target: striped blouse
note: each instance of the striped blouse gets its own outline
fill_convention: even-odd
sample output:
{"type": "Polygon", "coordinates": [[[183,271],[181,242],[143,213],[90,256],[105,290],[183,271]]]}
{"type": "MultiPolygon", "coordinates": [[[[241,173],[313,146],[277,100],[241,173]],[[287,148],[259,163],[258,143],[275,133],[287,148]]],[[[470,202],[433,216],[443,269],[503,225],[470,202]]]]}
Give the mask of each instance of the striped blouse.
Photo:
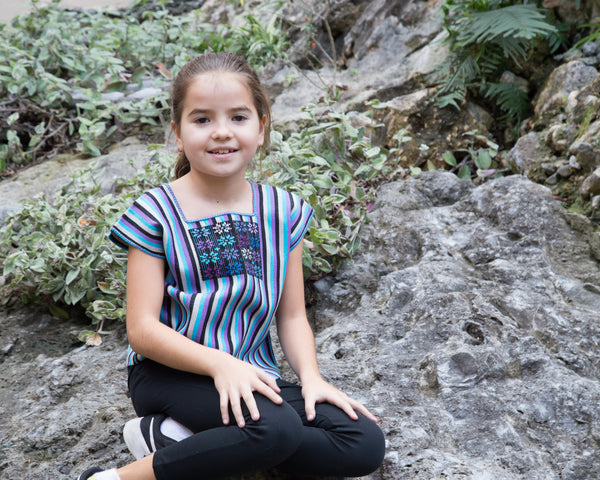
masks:
{"type": "MultiPolygon", "coordinates": [[[[251,183],[253,195],[253,214],[225,213],[212,217],[195,220],[186,219],[171,188],[166,184],[145,193],[129,208],[112,228],[109,238],[125,250],[132,246],[166,261],[165,290],[160,315],[160,321],[193,340],[206,346],[219,349],[261,368],[277,379],[280,375],[274,355],[269,331],[282,293],[289,253],[302,240],[314,212],[306,202],[295,195],[275,187],[251,183]]],[[[138,363],[144,358],[129,347],[128,366],[138,363]]]]}

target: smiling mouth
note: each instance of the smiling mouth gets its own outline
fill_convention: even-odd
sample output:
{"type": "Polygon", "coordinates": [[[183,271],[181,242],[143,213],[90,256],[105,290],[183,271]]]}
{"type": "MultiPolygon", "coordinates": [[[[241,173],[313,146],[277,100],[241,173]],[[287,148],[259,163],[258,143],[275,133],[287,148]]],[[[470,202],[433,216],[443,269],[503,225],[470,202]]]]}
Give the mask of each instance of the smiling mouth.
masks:
{"type": "Polygon", "coordinates": [[[226,148],[224,149],[217,149],[209,151],[209,153],[214,154],[227,154],[232,153],[238,151],[235,149],[226,148]]]}

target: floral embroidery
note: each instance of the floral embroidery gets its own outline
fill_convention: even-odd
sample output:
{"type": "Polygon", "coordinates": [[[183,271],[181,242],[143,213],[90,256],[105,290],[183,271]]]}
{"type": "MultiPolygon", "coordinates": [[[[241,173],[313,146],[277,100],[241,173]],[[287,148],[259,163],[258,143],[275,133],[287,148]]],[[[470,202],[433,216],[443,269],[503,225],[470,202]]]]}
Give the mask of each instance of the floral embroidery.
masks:
{"type": "Polygon", "coordinates": [[[211,219],[212,224],[206,225],[197,224],[189,230],[197,251],[201,269],[202,277],[207,280],[236,275],[247,274],[262,279],[262,272],[260,250],[260,242],[258,225],[252,221],[234,220],[211,219]]]}

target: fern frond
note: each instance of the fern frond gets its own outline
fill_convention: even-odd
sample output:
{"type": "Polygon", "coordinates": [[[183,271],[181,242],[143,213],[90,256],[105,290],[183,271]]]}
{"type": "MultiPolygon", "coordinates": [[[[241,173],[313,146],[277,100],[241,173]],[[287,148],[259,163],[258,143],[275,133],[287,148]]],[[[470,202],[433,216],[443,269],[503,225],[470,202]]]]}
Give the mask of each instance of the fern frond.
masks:
{"type": "Polygon", "coordinates": [[[469,86],[474,80],[480,76],[480,69],[475,57],[469,55],[464,57],[457,56],[455,57],[450,74],[446,81],[446,85],[442,91],[451,91],[469,86]]]}
{"type": "Polygon", "coordinates": [[[501,45],[491,43],[489,44],[485,44],[480,46],[479,50],[474,58],[477,63],[482,79],[484,80],[488,78],[493,77],[503,68],[506,61],[506,57],[503,49],[501,45]]]}
{"type": "Polygon", "coordinates": [[[557,32],[555,27],[548,22],[543,12],[533,5],[527,4],[525,5],[512,5],[494,10],[479,12],[473,12],[471,16],[460,21],[462,29],[458,36],[458,41],[462,43],[484,43],[493,41],[501,37],[510,37],[529,40],[539,36],[544,37],[557,32]]]}
{"type": "Polygon", "coordinates": [[[435,103],[438,108],[443,108],[447,106],[453,106],[456,110],[460,110],[460,103],[464,102],[466,97],[466,90],[458,89],[446,94],[438,96],[435,103]]]}
{"type": "Polygon", "coordinates": [[[506,58],[510,58],[516,65],[520,66],[520,62],[526,59],[528,54],[529,44],[527,40],[519,38],[511,37],[502,37],[498,39],[504,55],[506,58]]]}
{"type": "Polygon", "coordinates": [[[481,85],[481,90],[486,98],[494,99],[497,105],[518,125],[528,114],[530,109],[528,93],[522,85],[515,83],[508,82],[506,83],[487,83],[481,85]]]}

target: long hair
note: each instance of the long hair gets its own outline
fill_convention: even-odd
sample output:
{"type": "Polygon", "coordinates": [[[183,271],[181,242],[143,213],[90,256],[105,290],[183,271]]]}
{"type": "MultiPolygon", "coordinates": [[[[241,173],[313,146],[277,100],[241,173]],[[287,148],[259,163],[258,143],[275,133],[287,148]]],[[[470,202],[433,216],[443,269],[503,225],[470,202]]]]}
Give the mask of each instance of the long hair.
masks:
{"type": "MultiPolygon", "coordinates": [[[[176,127],[180,127],[185,97],[190,84],[197,75],[215,72],[223,72],[240,74],[244,80],[252,96],[259,119],[266,118],[264,130],[265,141],[261,149],[265,151],[269,144],[271,121],[271,114],[269,102],[256,73],[243,57],[229,52],[218,52],[205,54],[194,58],[184,65],[176,76],[173,84],[171,96],[171,118],[176,127]]],[[[179,178],[190,171],[190,164],[184,152],[180,152],[175,168],[175,178],[179,178]]]]}

